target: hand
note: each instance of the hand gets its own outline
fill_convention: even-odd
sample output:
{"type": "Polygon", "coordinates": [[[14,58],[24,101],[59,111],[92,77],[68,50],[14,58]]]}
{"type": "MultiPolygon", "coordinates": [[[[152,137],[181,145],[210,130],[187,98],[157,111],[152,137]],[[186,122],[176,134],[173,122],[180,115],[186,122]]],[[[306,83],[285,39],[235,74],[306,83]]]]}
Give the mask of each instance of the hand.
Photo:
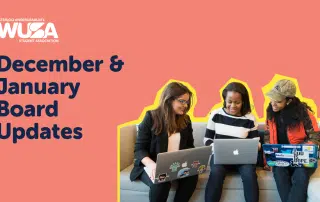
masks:
{"type": "Polygon", "coordinates": [[[261,149],[261,143],[259,141],[258,147],[258,151],[262,150],[261,149]]]}
{"type": "Polygon", "coordinates": [[[148,171],[147,173],[152,181],[153,180],[155,179],[156,171],[157,164],[150,158],[148,157],[144,157],[141,161],[145,166],[146,168],[147,166],[148,171]]]}
{"type": "MultiPolygon", "coordinates": [[[[261,149],[261,144],[259,141],[258,146],[258,151],[262,150],[261,149]]],[[[258,139],[260,141],[260,137],[255,137],[252,139],[258,139]]]]}
{"type": "Polygon", "coordinates": [[[155,178],[156,167],[156,163],[150,158],[148,157],[144,157],[141,161],[145,166],[148,170],[147,174],[148,174],[151,180],[154,180],[155,178]]]}
{"type": "Polygon", "coordinates": [[[267,171],[272,171],[272,168],[267,165],[265,165],[263,169],[267,171]]]}
{"type": "Polygon", "coordinates": [[[265,130],[269,131],[269,125],[266,125],[265,128],[265,130]]]}
{"type": "Polygon", "coordinates": [[[151,180],[154,180],[155,178],[156,167],[156,163],[154,162],[152,162],[148,164],[147,167],[150,171],[150,176],[149,176],[151,180]]]}

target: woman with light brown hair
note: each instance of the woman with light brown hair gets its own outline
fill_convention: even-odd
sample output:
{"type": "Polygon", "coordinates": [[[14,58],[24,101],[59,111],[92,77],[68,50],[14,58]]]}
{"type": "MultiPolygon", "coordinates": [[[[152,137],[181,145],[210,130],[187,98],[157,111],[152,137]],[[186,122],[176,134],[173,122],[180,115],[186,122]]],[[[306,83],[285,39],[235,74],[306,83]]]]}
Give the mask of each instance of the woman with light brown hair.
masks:
{"type": "MultiPolygon", "coordinates": [[[[156,169],[156,162],[157,154],[164,152],[168,152],[191,148],[194,148],[193,130],[190,118],[187,114],[190,108],[192,99],[192,92],[184,85],[178,82],[173,82],[168,84],[162,93],[159,106],[155,110],[147,111],[143,120],[139,125],[138,130],[138,134],[135,146],[134,157],[134,167],[130,175],[131,182],[138,179],[150,187],[149,196],[150,202],[163,202],[167,201],[168,196],[171,186],[170,182],[155,184],[151,181],[159,176],[154,176],[156,169]],[[149,176],[144,169],[144,167],[151,171],[149,176]]],[[[196,187],[198,179],[198,175],[177,179],[178,185],[174,201],[177,202],[187,202],[191,197],[196,187]]]]}

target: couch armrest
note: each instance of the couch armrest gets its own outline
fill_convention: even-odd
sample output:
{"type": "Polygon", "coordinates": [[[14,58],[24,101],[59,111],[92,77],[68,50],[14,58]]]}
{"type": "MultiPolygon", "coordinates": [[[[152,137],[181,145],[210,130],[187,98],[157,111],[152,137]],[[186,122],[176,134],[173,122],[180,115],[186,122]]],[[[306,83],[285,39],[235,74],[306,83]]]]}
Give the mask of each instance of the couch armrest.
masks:
{"type": "Polygon", "coordinates": [[[136,141],[137,129],[136,125],[134,123],[133,125],[125,126],[121,128],[120,129],[120,171],[121,171],[133,163],[134,153],[134,146],[136,141]]]}

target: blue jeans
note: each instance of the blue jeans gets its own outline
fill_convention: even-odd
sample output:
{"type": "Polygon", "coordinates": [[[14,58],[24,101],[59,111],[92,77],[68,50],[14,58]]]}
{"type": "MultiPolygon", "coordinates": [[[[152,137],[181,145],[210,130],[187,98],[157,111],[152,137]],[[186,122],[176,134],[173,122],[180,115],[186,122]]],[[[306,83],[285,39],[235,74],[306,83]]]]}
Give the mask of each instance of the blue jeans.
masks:
{"type": "Polygon", "coordinates": [[[282,201],[283,202],[305,202],[307,198],[307,192],[309,181],[310,175],[316,170],[313,168],[305,168],[301,167],[297,168],[287,167],[273,167],[273,173],[274,177],[280,197],[282,201]]]}
{"type": "Polygon", "coordinates": [[[212,155],[210,163],[211,169],[208,182],[207,183],[205,191],[205,202],[219,202],[222,192],[224,179],[227,172],[229,168],[237,169],[241,176],[243,183],[244,190],[244,194],[246,202],[259,202],[259,189],[257,179],[256,170],[256,166],[251,164],[243,165],[222,165],[214,164],[214,155],[212,155]]]}

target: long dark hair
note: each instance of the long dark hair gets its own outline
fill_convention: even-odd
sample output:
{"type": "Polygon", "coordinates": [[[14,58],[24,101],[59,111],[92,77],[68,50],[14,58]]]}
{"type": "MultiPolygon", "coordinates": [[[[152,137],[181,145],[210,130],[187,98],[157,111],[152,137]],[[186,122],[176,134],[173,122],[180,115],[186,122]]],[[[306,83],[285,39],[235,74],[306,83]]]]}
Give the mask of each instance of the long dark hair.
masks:
{"type": "Polygon", "coordinates": [[[154,123],[152,128],[155,130],[155,134],[158,135],[162,132],[163,129],[166,129],[169,134],[170,135],[176,132],[178,132],[185,128],[190,121],[186,114],[182,115],[176,115],[172,107],[172,102],[179,97],[185,94],[189,94],[189,103],[185,112],[189,111],[192,104],[192,92],[184,85],[178,82],[172,82],[167,85],[162,94],[160,100],[160,104],[157,109],[151,111],[152,118],[154,123]]]}
{"type": "Polygon", "coordinates": [[[251,107],[250,103],[249,94],[245,86],[242,84],[238,82],[231,82],[233,83],[229,83],[225,88],[222,93],[222,96],[224,100],[224,104],[223,105],[225,109],[226,107],[226,100],[227,92],[231,91],[240,93],[241,94],[242,102],[242,106],[240,111],[242,116],[243,116],[251,112],[251,107]]]}
{"type": "MultiPolygon", "coordinates": [[[[308,106],[305,102],[301,102],[299,98],[297,97],[294,97],[290,98],[286,98],[286,101],[292,100],[289,104],[284,107],[280,112],[278,112],[283,122],[289,129],[293,129],[300,126],[301,122],[308,128],[313,127],[308,125],[312,124],[311,123],[309,116],[308,111],[313,112],[310,106],[308,106]]],[[[277,112],[274,112],[272,108],[271,103],[269,103],[269,105],[267,109],[267,120],[271,120],[275,117],[276,113],[277,112]]]]}

